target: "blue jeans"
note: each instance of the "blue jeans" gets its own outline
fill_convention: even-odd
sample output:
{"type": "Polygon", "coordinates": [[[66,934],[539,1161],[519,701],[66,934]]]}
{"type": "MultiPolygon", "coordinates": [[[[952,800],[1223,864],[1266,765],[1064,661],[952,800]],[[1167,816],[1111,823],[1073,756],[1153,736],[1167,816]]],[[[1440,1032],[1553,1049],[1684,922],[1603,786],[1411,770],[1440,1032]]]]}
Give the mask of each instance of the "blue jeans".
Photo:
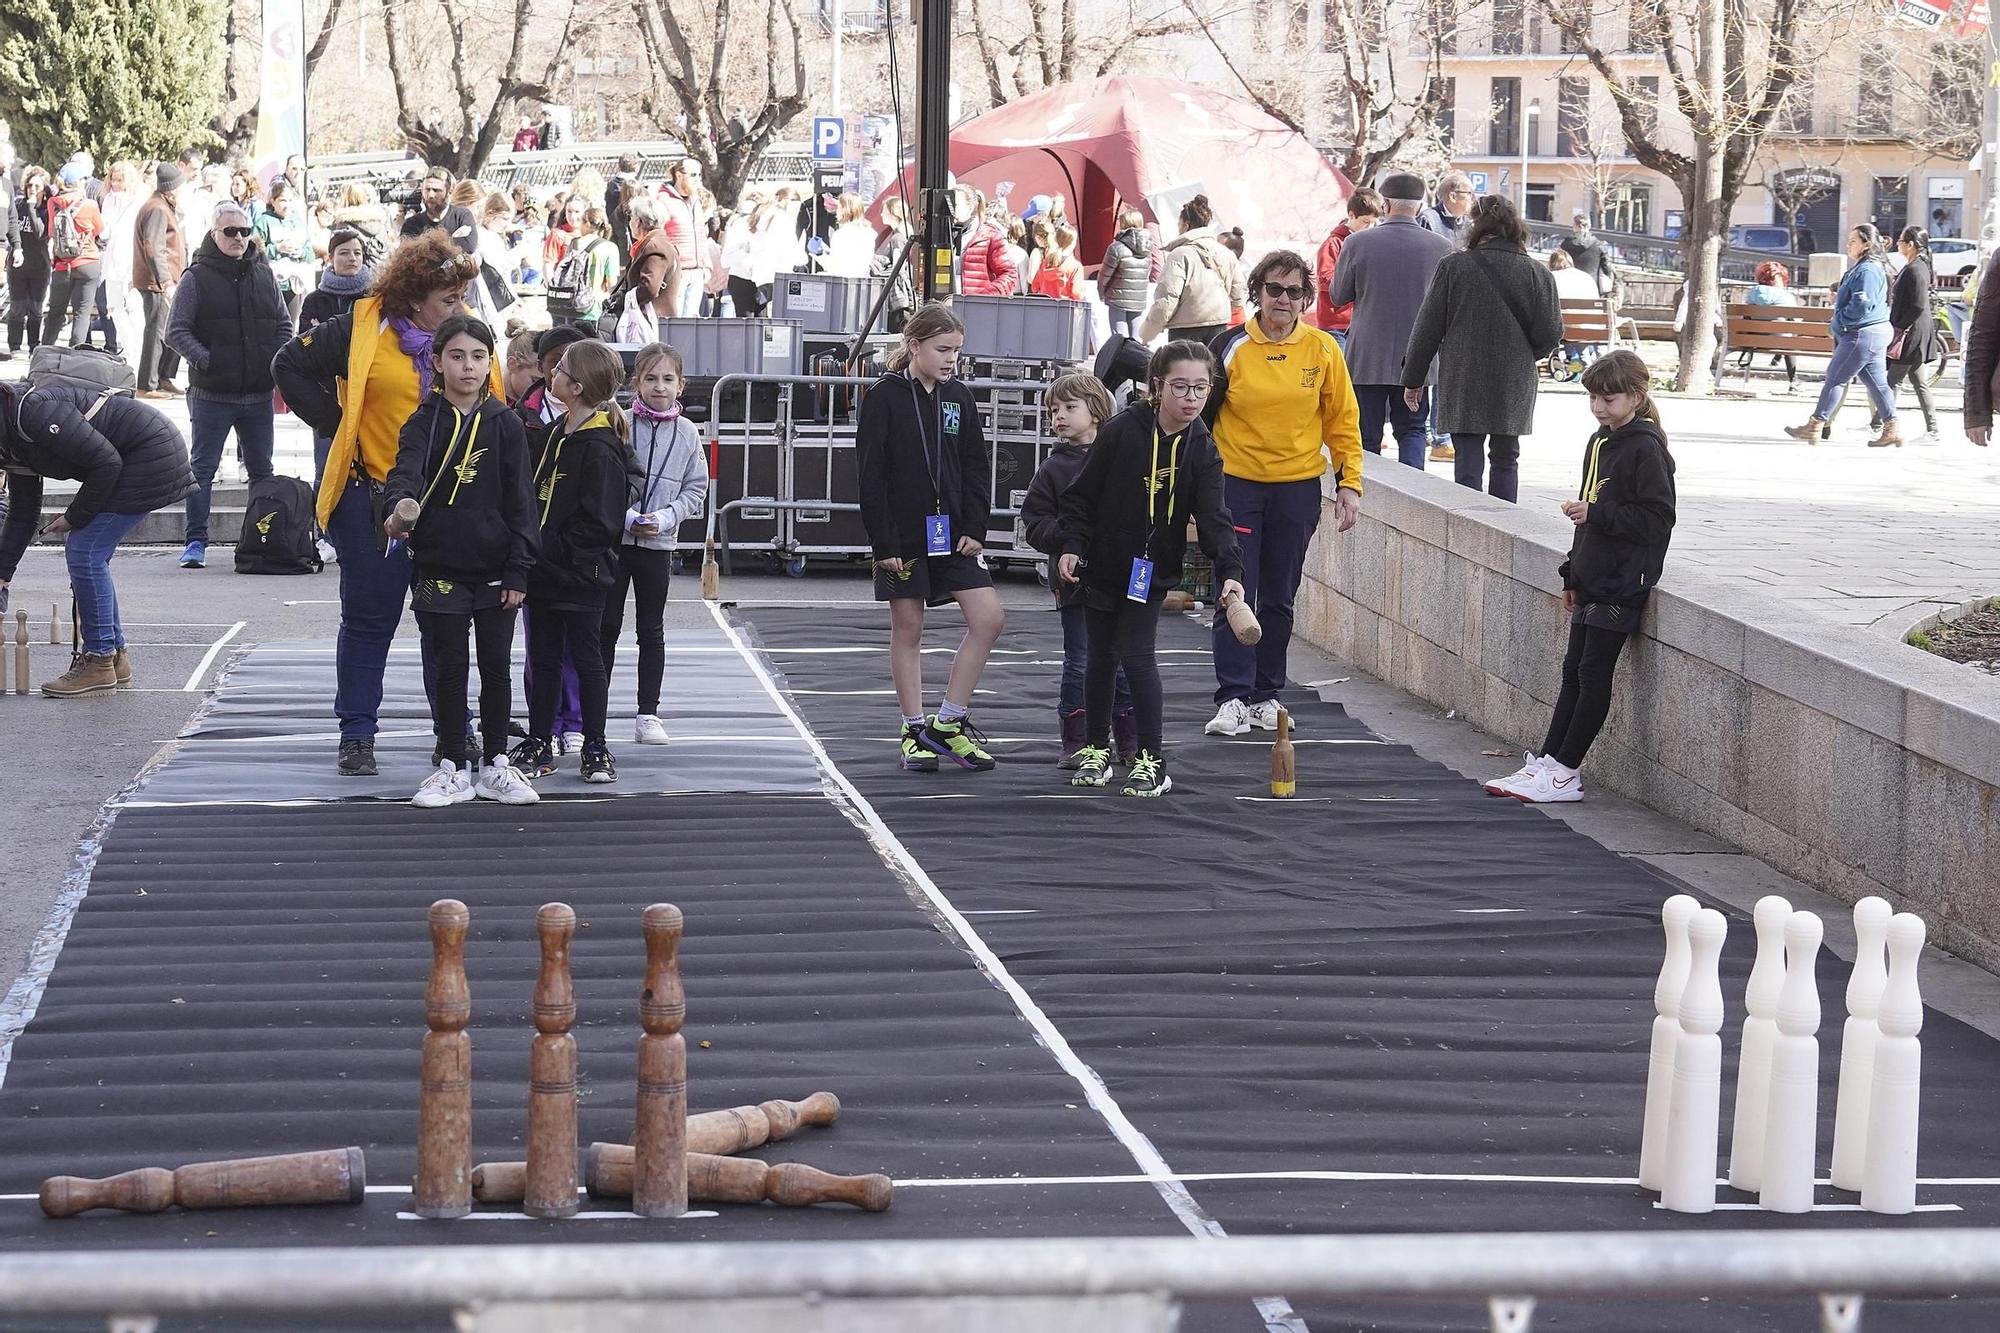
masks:
{"type": "Polygon", "coordinates": [[[327,526],[327,536],[338,555],[341,624],[336,639],[336,689],[334,705],[342,739],[372,740],[377,733],[387,655],[404,611],[415,569],[405,546],[385,557],[378,548],[367,487],[352,481],[341,495],[327,526]]]}
{"type": "Polygon", "coordinates": [[[145,515],[100,513],[84,526],[69,533],[65,545],[66,561],[83,633],[83,650],[89,654],[108,655],[125,646],[115,587],[107,567],[121,540],[140,522],[145,515]]]}
{"type": "Polygon", "coordinates": [[[1253,482],[1225,474],[1224,493],[1240,547],[1245,597],[1262,623],[1262,639],[1253,647],[1238,643],[1224,616],[1216,617],[1213,633],[1213,654],[1218,685],[1214,697],[1218,705],[1233,698],[1253,704],[1276,699],[1285,682],[1287,651],[1292,634],[1294,601],[1301,581],[1306,550],[1319,521],[1322,499],[1320,478],[1280,483],[1253,482]]]}
{"type": "MultiPolygon", "coordinates": [[[[1059,608],[1063,640],[1063,661],[1058,704],[1059,716],[1066,716],[1085,707],[1085,682],[1088,654],[1085,608],[1081,600],[1059,608]]],[[[1129,712],[1133,706],[1129,684],[1121,665],[1115,680],[1114,712],[1129,712]]]]}
{"type": "Polygon", "coordinates": [[[1346,350],[1350,331],[1345,329],[1328,331],[1344,355],[1346,350]]]}
{"type": "Polygon", "coordinates": [[[1888,385],[1885,354],[1893,335],[1892,326],[1885,320],[1836,337],[1835,344],[1814,415],[1823,420],[1830,417],[1846,385],[1857,377],[1861,380],[1881,421],[1892,422],[1896,417],[1895,398],[1888,385]]]}
{"type": "Polygon", "coordinates": [[[249,479],[256,480],[273,476],[274,407],[270,397],[243,403],[220,401],[195,392],[187,396],[191,427],[191,455],[195,484],[185,500],[185,542],[208,541],[213,484],[228,436],[233,429],[249,479]]]}
{"type": "Polygon", "coordinates": [[[1403,401],[1403,387],[1394,385],[1356,385],[1354,390],[1359,410],[1361,440],[1365,449],[1379,455],[1382,451],[1382,432],[1386,420],[1397,442],[1399,461],[1407,466],[1424,469],[1429,409],[1428,388],[1417,412],[1411,412],[1403,401]]]}

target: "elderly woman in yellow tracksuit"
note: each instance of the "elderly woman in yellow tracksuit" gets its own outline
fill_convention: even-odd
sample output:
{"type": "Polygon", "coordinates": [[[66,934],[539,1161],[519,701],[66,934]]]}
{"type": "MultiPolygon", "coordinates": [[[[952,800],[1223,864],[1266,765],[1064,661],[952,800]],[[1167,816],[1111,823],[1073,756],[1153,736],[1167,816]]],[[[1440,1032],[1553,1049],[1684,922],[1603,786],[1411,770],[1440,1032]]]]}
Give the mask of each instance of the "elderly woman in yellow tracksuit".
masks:
{"type": "MultiPolygon", "coordinates": [[[[382,511],[385,481],[396,462],[400,430],[432,388],[432,334],[447,318],[463,312],[466,286],[479,276],[479,265],[441,231],[406,240],[382,263],[371,291],[348,312],[318,325],[281,349],[273,364],[275,379],[293,413],[332,442],[318,488],[318,519],[339,557],[341,625],[337,641],[335,711],[341,727],[337,769],[343,777],[376,775],[374,749],[387,655],[411,588],[413,564],[403,551],[388,551],[382,511]]],[[[493,368],[494,392],[505,393],[498,359],[493,368]]]]}
{"type": "Polygon", "coordinates": [[[1224,464],[1224,496],[1241,547],[1245,593],[1263,625],[1262,640],[1253,648],[1238,643],[1222,617],[1216,617],[1213,646],[1218,712],[1204,729],[1210,735],[1236,736],[1254,727],[1275,731],[1297,594],[1308,544],[1319,523],[1328,454],[1336,471],[1335,504],[1339,531],[1349,530],[1358,518],[1363,456],[1356,399],[1342,355],[1333,337],[1300,319],[1316,293],[1310,263],[1294,252],[1276,251],[1262,259],[1250,275],[1249,295],[1258,310],[1250,320],[1213,340],[1219,375],[1206,415],[1224,464]]]}

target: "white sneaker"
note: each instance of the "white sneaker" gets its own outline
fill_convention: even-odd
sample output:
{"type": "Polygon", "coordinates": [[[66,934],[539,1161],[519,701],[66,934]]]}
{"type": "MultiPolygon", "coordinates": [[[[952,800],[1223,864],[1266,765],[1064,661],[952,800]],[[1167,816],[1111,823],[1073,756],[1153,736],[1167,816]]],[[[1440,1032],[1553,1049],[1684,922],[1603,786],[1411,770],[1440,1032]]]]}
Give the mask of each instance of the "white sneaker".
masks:
{"type": "Polygon", "coordinates": [[[1483,787],[1489,794],[1497,796],[1515,796],[1514,788],[1528,780],[1545,765],[1547,759],[1524,751],[1525,766],[1511,774],[1486,782],[1483,787]]]}
{"type": "Polygon", "coordinates": [[[1242,700],[1233,699],[1222,702],[1216,714],[1204,727],[1204,732],[1209,735],[1222,736],[1234,736],[1244,734],[1251,726],[1249,710],[1242,700]]]}
{"type": "Polygon", "coordinates": [[[437,771],[428,777],[412,798],[412,804],[420,808],[433,809],[459,804],[473,799],[474,792],[471,774],[454,766],[449,760],[441,761],[437,771]]]}
{"type": "Polygon", "coordinates": [[[580,754],[583,749],[585,739],[582,732],[568,732],[561,736],[562,747],[557,753],[580,754]]]}
{"type": "MultiPolygon", "coordinates": [[[[1250,727],[1269,731],[1276,731],[1278,727],[1279,704],[1274,699],[1253,704],[1247,705],[1247,720],[1250,727]]],[[[1294,718],[1294,729],[1296,729],[1296,718],[1294,718]]]]}
{"type": "Polygon", "coordinates": [[[660,719],[654,714],[642,714],[635,717],[634,735],[635,743],[649,745],[666,745],[669,741],[669,737],[660,719]]]}
{"type": "Polygon", "coordinates": [[[1550,757],[1544,761],[1544,765],[1525,780],[1509,789],[1507,794],[1525,803],[1565,803],[1583,801],[1584,795],[1579,771],[1568,768],[1550,757]]]}
{"type": "Polygon", "coordinates": [[[537,803],[540,795],[520,771],[512,766],[507,757],[501,756],[482,769],[473,793],[477,798],[495,801],[509,805],[524,805],[537,803]]]}

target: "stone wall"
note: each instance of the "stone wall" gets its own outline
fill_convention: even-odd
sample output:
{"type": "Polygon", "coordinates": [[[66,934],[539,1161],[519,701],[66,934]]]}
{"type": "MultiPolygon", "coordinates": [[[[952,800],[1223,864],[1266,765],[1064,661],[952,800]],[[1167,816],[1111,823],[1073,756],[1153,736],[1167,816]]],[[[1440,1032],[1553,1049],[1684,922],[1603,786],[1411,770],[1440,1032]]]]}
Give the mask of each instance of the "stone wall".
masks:
{"type": "MultiPolygon", "coordinates": [[[[1611,716],[1586,765],[1591,784],[1631,796],[1848,902],[1873,892],[1926,917],[1934,944],[2000,972],[2000,691],[1989,678],[1910,647],[1757,598],[1739,587],[1681,573],[1671,555],[1640,632],[1621,658],[1611,716]]],[[[1329,499],[1299,598],[1297,633],[1352,664],[1526,749],[1540,749],[1556,694],[1567,627],[1556,569],[1567,551],[1571,527],[1551,506],[1506,504],[1429,474],[1378,462],[1368,469],[1362,519],[1350,533],[1337,536],[1329,499]]]]}

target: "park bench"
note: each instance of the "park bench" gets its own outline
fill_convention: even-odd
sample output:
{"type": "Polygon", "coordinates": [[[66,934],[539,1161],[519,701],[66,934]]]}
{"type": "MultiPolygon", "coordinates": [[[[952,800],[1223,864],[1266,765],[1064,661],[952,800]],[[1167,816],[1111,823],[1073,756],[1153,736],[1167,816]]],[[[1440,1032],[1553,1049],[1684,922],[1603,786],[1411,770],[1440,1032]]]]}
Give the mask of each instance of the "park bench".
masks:
{"type": "MultiPolygon", "coordinates": [[[[1796,359],[1803,356],[1830,357],[1835,346],[1830,326],[1833,313],[1831,307],[1758,305],[1732,303],[1726,306],[1722,363],[1726,369],[1728,355],[1738,353],[1760,354],[1785,355],[1796,359]]],[[[1750,366],[1747,361],[1742,368],[1745,380],[1749,380],[1750,366]]]]}

